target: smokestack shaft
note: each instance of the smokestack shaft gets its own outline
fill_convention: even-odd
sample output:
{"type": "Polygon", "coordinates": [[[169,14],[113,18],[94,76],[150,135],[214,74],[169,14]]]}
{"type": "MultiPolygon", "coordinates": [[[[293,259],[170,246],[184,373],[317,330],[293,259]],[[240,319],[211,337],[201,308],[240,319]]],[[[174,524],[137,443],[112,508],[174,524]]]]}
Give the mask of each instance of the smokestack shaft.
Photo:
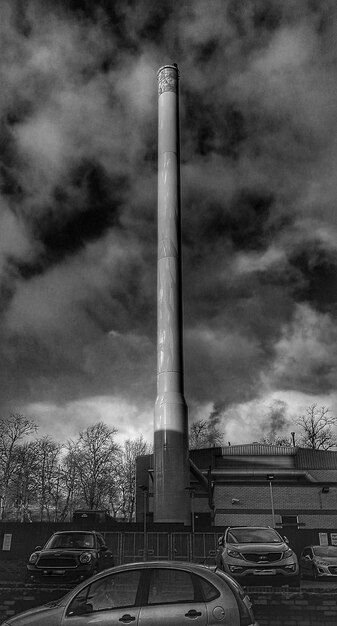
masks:
{"type": "Polygon", "coordinates": [[[158,237],[157,334],[157,397],[155,406],[154,451],[154,522],[178,522],[189,523],[189,504],[186,489],[189,483],[188,448],[188,425],[187,406],[184,398],[183,367],[182,289],[181,270],[181,221],[180,176],[179,101],[179,89],[178,68],[174,66],[164,66],[158,72],[159,91],[158,100],[158,237]]]}

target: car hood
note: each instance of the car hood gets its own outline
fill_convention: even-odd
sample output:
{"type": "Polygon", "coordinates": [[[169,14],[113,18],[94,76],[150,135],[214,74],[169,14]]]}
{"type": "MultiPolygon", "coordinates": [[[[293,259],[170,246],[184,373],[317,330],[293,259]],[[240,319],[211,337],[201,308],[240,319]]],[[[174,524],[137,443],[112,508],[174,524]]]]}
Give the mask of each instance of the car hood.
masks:
{"type": "Polygon", "coordinates": [[[45,605],[27,610],[12,617],[5,620],[11,626],[22,626],[28,623],[44,626],[46,623],[49,626],[53,626],[59,624],[60,618],[60,614],[64,606],[63,598],[57,602],[57,606],[51,606],[45,605]]]}
{"type": "Polygon", "coordinates": [[[42,550],[40,552],[40,556],[43,555],[51,556],[56,557],[54,556],[74,555],[78,555],[84,553],[82,552],[87,552],[94,553],[95,551],[94,549],[90,548],[56,548],[58,549],[42,550]]]}
{"type": "Polygon", "coordinates": [[[314,561],[317,562],[321,562],[326,564],[337,565],[337,557],[324,557],[314,556],[314,561]]]}
{"type": "Polygon", "coordinates": [[[283,551],[290,549],[286,543],[270,544],[264,543],[266,544],[260,543],[236,543],[231,544],[227,543],[227,549],[235,550],[239,552],[251,553],[262,552],[272,552],[277,553],[283,551]]]}

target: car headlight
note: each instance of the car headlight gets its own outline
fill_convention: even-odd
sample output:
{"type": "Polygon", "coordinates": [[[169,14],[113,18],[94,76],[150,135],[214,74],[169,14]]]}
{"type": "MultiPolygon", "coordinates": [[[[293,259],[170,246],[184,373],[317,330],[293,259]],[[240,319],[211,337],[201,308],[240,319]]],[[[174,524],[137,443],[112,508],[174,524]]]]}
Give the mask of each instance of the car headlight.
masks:
{"type": "Polygon", "coordinates": [[[286,550],[283,554],[283,558],[287,558],[292,556],[293,554],[292,548],[291,550],[290,548],[286,550]]]}
{"type": "Polygon", "coordinates": [[[82,564],[86,564],[91,562],[90,561],[92,560],[92,554],[88,552],[85,552],[80,555],[79,559],[82,564]]]}
{"type": "Polygon", "coordinates": [[[237,551],[229,549],[228,549],[227,553],[229,557],[230,556],[236,558],[242,558],[241,554],[237,551]]]}
{"type": "Polygon", "coordinates": [[[31,564],[35,564],[37,562],[39,555],[39,553],[37,552],[35,552],[30,555],[28,563],[29,562],[31,564]]]}

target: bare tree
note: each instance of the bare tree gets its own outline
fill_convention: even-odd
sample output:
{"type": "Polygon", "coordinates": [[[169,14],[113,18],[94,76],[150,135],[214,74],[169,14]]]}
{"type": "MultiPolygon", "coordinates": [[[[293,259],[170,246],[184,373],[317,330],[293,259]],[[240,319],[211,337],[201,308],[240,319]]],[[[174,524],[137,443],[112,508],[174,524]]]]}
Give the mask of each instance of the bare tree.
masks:
{"type": "Polygon", "coordinates": [[[337,417],[330,415],[330,410],[324,406],[318,407],[316,403],[306,408],[306,413],[295,419],[295,423],[300,427],[301,431],[299,439],[300,443],[305,447],[316,449],[328,450],[337,446],[337,438],[335,433],[333,432],[332,427],[337,425],[337,417]]]}
{"type": "Polygon", "coordinates": [[[57,489],[57,484],[59,476],[59,468],[61,444],[54,442],[48,435],[37,440],[34,444],[35,459],[38,469],[35,473],[36,497],[40,510],[40,522],[46,518],[50,520],[55,517],[55,493],[57,489]]]}
{"type": "Polygon", "coordinates": [[[268,435],[262,438],[262,439],[258,442],[266,445],[283,446],[292,446],[292,440],[289,438],[285,436],[273,434],[274,433],[269,433],[268,435]]]}
{"type": "Polygon", "coordinates": [[[77,488],[80,489],[84,504],[90,509],[106,508],[112,484],[116,477],[116,469],[119,450],[119,447],[114,440],[114,436],[118,432],[116,428],[110,428],[101,421],[80,433],[78,440],[68,442],[68,463],[74,467],[76,474],[77,488]]]}
{"type": "Polygon", "coordinates": [[[196,449],[217,446],[222,446],[224,434],[209,420],[204,419],[200,419],[192,423],[190,427],[189,436],[189,445],[190,449],[196,449]]]}
{"type": "Polygon", "coordinates": [[[18,453],[20,444],[23,439],[37,430],[37,425],[30,419],[22,415],[13,413],[8,418],[3,418],[0,422],[0,519],[4,518],[8,495],[12,481],[15,476],[19,466],[19,462],[18,453]]]}
{"type": "Polygon", "coordinates": [[[11,481],[7,498],[7,516],[11,509],[14,513],[16,521],[31,521],[31,517],[30,504],[35,505],[37,496],[36,479],[39,469],[38,463],[35,450],[35,442],[24,442],[23,444],[19,444],[16,449],[16,469],[11,481]]]}
{"type": "Polygon", "coordinates": [[[115,514],[121,515],[124,520],[129,522],[134,521],[135,512],[136,490],[136,461],[137,457],[151,453],[152,448],[150,444],[144,440],[141,436],[133,440],[126,440],[120,455],[120,460],[118,466],[116,480],[111,499],[111,507],[115,514]]]}

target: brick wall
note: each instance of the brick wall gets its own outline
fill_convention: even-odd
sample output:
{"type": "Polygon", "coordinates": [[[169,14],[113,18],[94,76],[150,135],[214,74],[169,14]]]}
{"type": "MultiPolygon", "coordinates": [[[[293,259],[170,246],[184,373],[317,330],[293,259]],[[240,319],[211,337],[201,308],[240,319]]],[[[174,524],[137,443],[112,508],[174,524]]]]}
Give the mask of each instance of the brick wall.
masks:
{"type": "Polygon", "coordinates": [[[21,612],[57,599],[66,594],[69,588],[63,587],[53,589],[43,588],[34,588],[27,585],[6,583],[8,584],[0,586],[0,623],[7,618],[8,618],[21,612]]]}
{"type": "MultiPolygon", "coordinates": [[[[302,486],[298,487],[293,485],[289,486],[273,484],[272,487],[274,504],[275,508],[288,509],[295,509],[299,508],[314,511],[327,508],[331,508],[336,504],[336,500],[332,492],[326,494],[322,493],[322,488],[315,485],[302,486]]],[[[271,502],[269,485],[249,485],[239,484],[237,485],[222,485],[216,488],[215,495],[215,502],[216,508],[229,508],[233,507],[232,499],[240,499],[240,508],[251,510],[263,508],[269,508],[271,502]]]]}
{"type": "MultiPolygon", "coordinates": [[[[328,493],[322,493],[322,487],[314,484],[310,485],[282,485],[272,483],[272,492],[276,521],[281,522],[281,515],[298,515],[300,522],[308,528],[317,528],[322,527],[334,529],[336,525],[335,513],[337,504],[337,488],[331,487],[328,493]]],[[[236,484],[238,485],[220,485],[216,487],[214,499],[215,507],[215,525],[232,525],[236,524],[259,525],[272,525],[271,502],[271,497],[269,485],[260,484],[252,485],[236,484]]]]}
{"type": "Polygon", "coordinates": [[[325,590],[284,591],[280,590],[268,591],[255,590],[249,589],[248,592],[253,603],[254,615],[260,626],[336,626],[337,622],[337,588],[334,589],[330,588],[325,590]]]}

